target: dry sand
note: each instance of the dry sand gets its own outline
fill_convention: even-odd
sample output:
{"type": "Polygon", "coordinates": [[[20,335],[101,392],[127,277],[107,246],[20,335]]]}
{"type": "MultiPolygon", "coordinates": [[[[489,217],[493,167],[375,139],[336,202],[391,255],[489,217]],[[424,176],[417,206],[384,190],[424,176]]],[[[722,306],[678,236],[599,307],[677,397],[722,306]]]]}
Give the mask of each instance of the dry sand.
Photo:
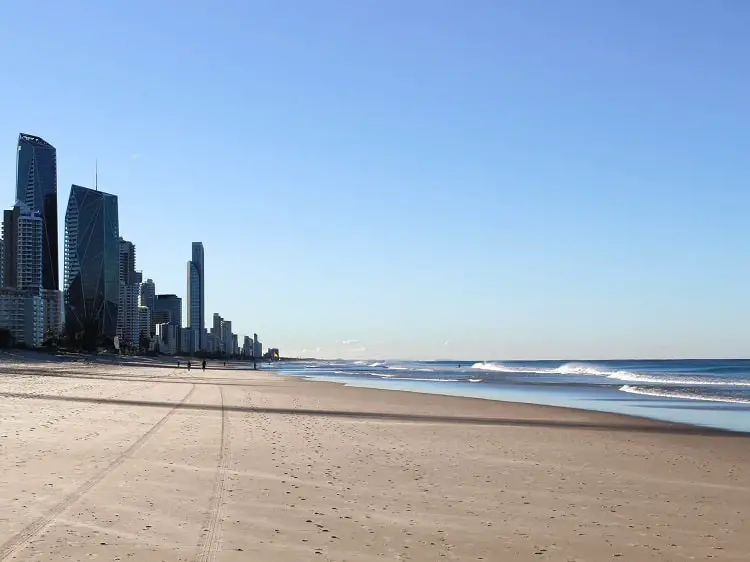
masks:
{"type": "Polygon", "coordinates": [[[606,414],[527,405],[343,387],[262,373],[215,368],[204,373],[155,364],[143,366],[26,361],[0,364],[0,560],[254,560],[279,562],[313,560],[488,560],[602,561],[607,560],[750,560],[750,438],[606,414]]]}

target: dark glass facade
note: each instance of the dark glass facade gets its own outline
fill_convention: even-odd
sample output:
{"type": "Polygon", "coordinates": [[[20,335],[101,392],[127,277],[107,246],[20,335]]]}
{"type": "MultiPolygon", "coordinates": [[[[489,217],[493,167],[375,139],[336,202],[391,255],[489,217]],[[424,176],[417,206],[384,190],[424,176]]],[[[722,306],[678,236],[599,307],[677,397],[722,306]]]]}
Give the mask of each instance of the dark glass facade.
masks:
{"type": "Polygon", "coordinates": [[[42,138],[21,133],[18,140],[16,180],[16,199],[25,203],[34,211],[37,211],[43,220],[42,246],[42,288],[59,290],[58,222],[57,205],[57,180],[56,149],[42,138]]]}
{"type": "Polygon", "coordinates": [[[169,322],[177,328],[182,328],[182,299],[173,294],[161,294],[156,295],[155,304],[155,313],[159,319],[164,319],[163,313],[168,313],[169,322]]]}
{"type": "Polygon", "coordinates": [[[66,321],[69,330],[76,332],[84,330],[85,326],[93,324],[97,327],[97,333],[100,338],[112,338],[116,335],[119,297],[120,248],[117,196],[79,186],[72,185],[65,218],[65,261],[64,290],[66,321]]]}

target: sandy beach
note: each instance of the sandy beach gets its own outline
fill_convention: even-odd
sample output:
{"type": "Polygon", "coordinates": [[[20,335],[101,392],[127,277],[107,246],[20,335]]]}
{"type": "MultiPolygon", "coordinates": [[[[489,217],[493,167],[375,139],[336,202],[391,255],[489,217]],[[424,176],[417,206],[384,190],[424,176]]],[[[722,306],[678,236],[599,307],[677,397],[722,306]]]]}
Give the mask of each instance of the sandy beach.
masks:
{"type": "Polygon", "coordinates": [[[0,560],[290,561],[311,560],[491,561],[520,560],[584,561],[621,560],[747,560],[750,552],[750,437],[614,415],[501,402],[357,388],[213,366],[204,373],[154,362],[124,364],[16,361],[0,363],[0,560]]]}

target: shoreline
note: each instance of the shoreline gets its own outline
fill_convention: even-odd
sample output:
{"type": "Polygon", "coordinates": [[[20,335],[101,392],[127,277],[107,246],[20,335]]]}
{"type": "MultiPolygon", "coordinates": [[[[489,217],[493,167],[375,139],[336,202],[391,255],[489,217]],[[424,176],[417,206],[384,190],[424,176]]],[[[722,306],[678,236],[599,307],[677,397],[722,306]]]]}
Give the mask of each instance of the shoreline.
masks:
{"type": "Polygon", "coordinates": [[[397,393],[406,393],[466,400],[475,400],[506,405],[520,405],[545,409],[550,408],[561,411],[579,412],[637,420],[658,424],[672,425],[704,431],[708,434],[729,434],[750,437],[750,430],[735,429],[661,418],[599,409],[577,407],[573,405],[561,405],[538,402],[505,399],[488,396],[470,396],[436,391],[432,393],[426,389],[408,388],[387,388],[387,381],[382,381],[382,386],[371,384],[357,384],[358,380],[354,378],[350,381],[344,380],[333,380],[334,377],[287,372],[277,370],[273,373],[281,377],[294,377],[306,382],[339,385],[349,388],[397,393]]]}

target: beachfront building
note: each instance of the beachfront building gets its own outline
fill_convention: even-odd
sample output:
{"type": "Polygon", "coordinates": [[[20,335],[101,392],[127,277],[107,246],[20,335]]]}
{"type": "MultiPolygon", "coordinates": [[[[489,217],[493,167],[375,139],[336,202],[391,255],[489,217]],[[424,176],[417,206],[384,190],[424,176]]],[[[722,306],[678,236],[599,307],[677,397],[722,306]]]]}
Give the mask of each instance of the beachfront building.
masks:
{"type": "Polygon", "coordinates": [[[257,335],[255,335],[253,357],[257,358],[261,358],[263,354],[262,351],[262,344],[261,342],[257,340],[257,335]]]}
{"type": "Polygon", "coordinates": [[[38,291],[29,291],[9,287],[5,287],[0,290],[0,328],[6,329],[11,333],[14,344],[23,344],[30,347],[41,347],[44,341],[44,302],[38,291]]]}
{"type": "Polygon", "coordinates": [[[119,308],[117,324],[117,334],[120,339],[121,345],[126,344],[137,344],[141,333],[141,326],[140,322],[141,314],[139,308],[139,287],[135,285],[120,284],[119,288],[118,303],[119,308]]]}
{"type": "Polygon", "coordinates": [[[35,347],[42,345],[45,332],[45,319],[44,300],[42,296],[42,274],[43,222],[40,216],[24,203],[19,200],[12,209],[4,211],[3,222],[3,289],[0,298],[0,327],[10,330],[15,343],[35,347]]]}
{"type": "Polygon", "coordinates": [[[16,200],[22,202],[42,219],[42,289],[59,292],[58,214],[57,201],[57,174],[56,149],[48,142],[37,136],[21,133],[18,137],[16,171],[16,200]]]}
{"type": "Polygon", "coordinates": [[[44,329],[45,337],[52,332],[58,334],[62,331],[63,325],[63,305],[62,294],[59,290],[51,289],[42,289],[41,294],[44,310],[44,329]]]}
{"type": "MultiPolygon", "coordinates": [[[[148,336],[151,336],[155,334],[154,314],[156,293],[155,292],[155,284],[153,280],[149,278],[140,285],[140,294],[139,305],[149,308],[151,320],[147,327],[146,331],[148,336]]],[[[142,325],[142,332],[145,327],[146,326],[142,325]]]]}
{"type": "Polygon", "coordinates": [[[214,334],[213,330],[206,335],[206,347],[205,351],[211,354],[219,353],[220,349],[219,341],[218,337],[214,334]]]}
{"type": "Polygon", "coordinates": [[[198,349],[204,349],[204,345],[201,338],[203,334],[205,324],[204,313],[205,306],[204,295],[204,248],[202,242],[192,242],[192,259],[187,262],[187,327],[196,330],[198,341],[198,349]]]}
{"type": "Polygon", "coordinates": [[[212,339],[212,353],[220,353],[223,348],[222,329],[223,319],[218,313],[214,313],[213,318],[212,327],[210,331],[210,335],[212,339]]]}
{"type": "Polygon", "coordinates": [[[139,306],[138,309],[140,333],[138,339],[140,343],[140,337],[143,336],[150,338],[153,334],[150,333],[150,326],[152,325],[151,314],[151,309],[145,306],[139,306]]]}
{"type": "Polygon", "coordinates": [[[156,325],[156,350],[160,353],[171,355],[175,355],[178,350],[178,346],[177,335],[178,331],[176,327],[169,323],[160,323],[156,325]]]}
{"type": "Polygon", "coordinates": [[[252,357],[253,347],[253,339],[248,336],[244,336],[242,350],[242,355],[246,357],[252,357]]]}
{"type": "Polygon", "coordinates": [[[155,320],[161,322],[165,321],[170,323],[176,328],[182,328],[182,299],[174,294],[160,294],[156,296],[154,310],[155,320]]]}
{"type": "Polygon", "coordinates": [[[183,353],[193,354],[200,351],[199,342],[199,332],[194,328],[183,327],[180,331],[180,351],[183,353]]]}
{"type": "Polygon", "coordinates": [[[232,322],[227,320],[222,319],[221,326],[221,335],[222,349],[224,353],[228,356],[232,354],[233,350],[232,333],[232,322]]]}
{"type": "Polygon", "coordinates": [[[76,185],[72,185],[65,217],[64,272],[64,287],[65,322],[71,332],[81,332],[85,329],[94,329],[98,339],[112,339],[117,333],[117,324],[119,301],[119,271],[120,267],[118,205],[118,196],[76,185]]]}
{"type": "Polygon", "coordinates": [[[142,279],[142,273],[135,270],[136,260],[136,248],[132,242],[119,238],[119,287],[117,333],[122,345],[138,345],[141,333],[140,314],[139,308],[140,304],[140,287],[142,279]]]}
{"type": "Polygon", "coordinates": [[[43,222],[38,213],[34,212],[25,203],[18,201],[12,209],[4,211],[3,230],[4,255],[5,261],[4,268],[4,286],[40,294],[42,286],[42,272],[43,222]]]}

